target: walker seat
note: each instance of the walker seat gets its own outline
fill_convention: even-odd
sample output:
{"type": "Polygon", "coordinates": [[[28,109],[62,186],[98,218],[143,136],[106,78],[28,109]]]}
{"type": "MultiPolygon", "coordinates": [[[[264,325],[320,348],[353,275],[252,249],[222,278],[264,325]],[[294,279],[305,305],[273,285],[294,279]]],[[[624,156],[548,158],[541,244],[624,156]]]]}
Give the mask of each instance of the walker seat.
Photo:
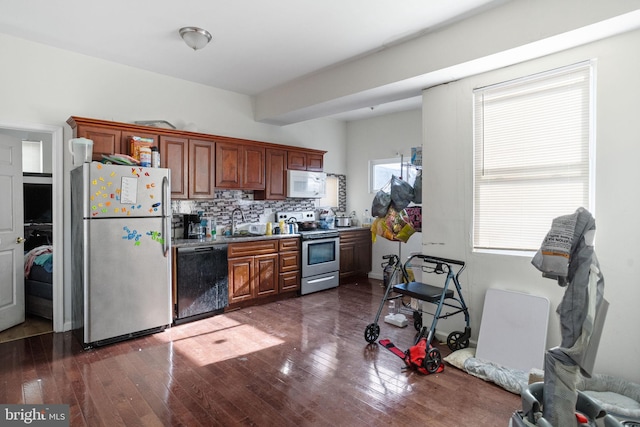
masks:
{"type": "MultiPolygon", "coordinates": [[[[443,288],[438,287],[419,282],[410,282],[408,283],[403,283],[395,285],[394,284],[393,291],[400,294],[406,295],[413,298],[431,303],[437,303],[439,302],[443,292],[443,288]]],[[[454,294],[453,290],[449,289],[444,293],[445,299],[453,298],[454,294]]]]}

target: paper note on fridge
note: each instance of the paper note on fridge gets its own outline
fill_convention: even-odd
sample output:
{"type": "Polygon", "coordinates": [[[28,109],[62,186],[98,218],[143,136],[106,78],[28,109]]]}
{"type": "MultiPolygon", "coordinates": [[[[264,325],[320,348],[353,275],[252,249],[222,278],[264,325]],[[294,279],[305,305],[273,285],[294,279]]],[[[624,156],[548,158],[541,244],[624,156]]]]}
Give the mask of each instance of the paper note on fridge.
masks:
{"type": "Polygon", "coordinates": [[[126,204],[133,204],[137,203],[137,178],[129,177],[122,177],[121,184],[121,203],[126,204]]]}

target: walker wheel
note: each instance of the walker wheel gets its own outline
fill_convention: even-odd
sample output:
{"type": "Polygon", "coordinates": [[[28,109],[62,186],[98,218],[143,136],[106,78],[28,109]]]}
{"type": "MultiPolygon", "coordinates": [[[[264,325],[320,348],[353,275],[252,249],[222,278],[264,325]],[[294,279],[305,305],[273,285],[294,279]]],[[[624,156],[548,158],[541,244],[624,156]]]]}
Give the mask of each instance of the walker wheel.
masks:
{"type": "Polygon", "coordinates": [[[416,331],[420,331],[422,328],[422,315],[420,312],[416,311],[413,312],[414,327],[416,331]]]}
{"type": "Polygon", "coordinates": [[[448,335],[447,340],[447,345],[451,351],[456,351],[465,348],[469,347],[469,339],[460,340],[464,336],[463,332],[458,331],[454,331],[448,335]]]}
{"type": "Polygon", "coordinates": [[[423,360],[423,367],[431,374],[436,373],[438,369],[442,363],[442,358],[439,349],[434,347],[428,351],[426,356],[423,360]]]}
{"type": "Polygon", "coordinates": [[[375,323],[370,323],[366,328],[364,334],[365,340],[369,343],[374,343],[377,339],[378,338],[380,333],[380,329],[379,325],[375,323]]]}

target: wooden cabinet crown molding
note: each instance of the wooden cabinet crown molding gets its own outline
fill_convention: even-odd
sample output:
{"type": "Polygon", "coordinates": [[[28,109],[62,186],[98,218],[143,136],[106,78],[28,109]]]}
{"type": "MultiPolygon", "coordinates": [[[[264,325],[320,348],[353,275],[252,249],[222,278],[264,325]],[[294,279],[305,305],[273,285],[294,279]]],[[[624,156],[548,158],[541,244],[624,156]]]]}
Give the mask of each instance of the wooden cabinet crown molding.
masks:
{"type": "Polygon", "coordinates": [[[74,131],[79,126],[92,126],[104,128],[110,128],[133,134],[149,134],[170,136],[191,139],[211,140],[217,142],[223,142],[249,144],[255,144],[265,148],[283,149],[293,151],[308,153],[314,153],[321,156],[325,154],[325,150],[306,148],[273,143],[239,138],[194,132],[176,129],[168,129],[121,122],[116,122],[98,119],[87,118],[75,116],[71,116],[66,122],[74,131]]]}

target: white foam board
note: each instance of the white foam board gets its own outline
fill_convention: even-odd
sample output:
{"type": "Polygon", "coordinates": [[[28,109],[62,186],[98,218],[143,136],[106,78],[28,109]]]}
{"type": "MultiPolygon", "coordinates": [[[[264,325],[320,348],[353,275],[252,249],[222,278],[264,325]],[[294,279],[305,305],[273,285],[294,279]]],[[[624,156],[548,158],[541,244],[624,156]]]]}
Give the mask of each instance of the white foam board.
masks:
{"type": "Polygon", "coordinates": [[[544,369],[544,354],[546,350],[546,340],[549,316],[549,300],[544,297],[518,292],[491,288],[486,291],[476,353],[476,358],[491,361],[506,367],[523,370],[528,373],[532,368],[539,369],[544,369]]]}

